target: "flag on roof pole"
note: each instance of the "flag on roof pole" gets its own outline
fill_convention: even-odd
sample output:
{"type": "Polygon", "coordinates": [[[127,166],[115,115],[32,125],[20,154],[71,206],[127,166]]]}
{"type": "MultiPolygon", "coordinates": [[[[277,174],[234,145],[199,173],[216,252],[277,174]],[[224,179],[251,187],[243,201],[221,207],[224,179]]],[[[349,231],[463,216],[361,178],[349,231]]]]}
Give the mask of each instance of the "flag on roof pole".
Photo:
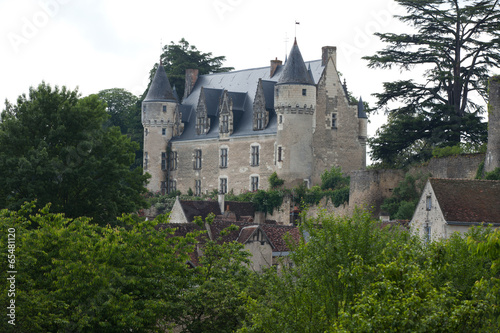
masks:
{"type": "Polygon", "coordinates": [[[296,21],[295,24],[300,24],[300,22],[296,21]]]}

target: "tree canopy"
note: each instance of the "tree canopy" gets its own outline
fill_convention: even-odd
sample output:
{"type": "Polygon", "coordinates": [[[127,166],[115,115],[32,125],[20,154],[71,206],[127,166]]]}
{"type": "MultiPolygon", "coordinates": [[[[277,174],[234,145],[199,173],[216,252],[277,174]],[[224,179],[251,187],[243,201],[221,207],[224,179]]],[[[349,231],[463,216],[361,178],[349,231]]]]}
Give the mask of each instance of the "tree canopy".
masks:
{"type": "Polygon", "coordinates": [[[378,130],[377,137],[371,140],[372,158],[391,166],[399,166],[430,158],[433,147],[453,146],[465,141],[479,145],[486,140],[486,124],[482,122],[483,104],[480,99],[487,99],[487,81],[491,69],[500,67],[500,12],[498,0],[395,0],[406,9],[407,14],[395,17],[415,29],[415,33],[375,33],[388,46],[374,55],[365,57],[370,68],[398,68],[404,72],[419,68],[425,71],[422,80],[405,79],[384,83],[384,92],[375,94],[378,99],[378,108],[383,108],[389,115],[388,123],[378,130]]]}
{"type": "Polygon", "coordinates": [[[99,221],[109,221],[122,214],[138,210],[146,204],[142,195],[147,191],[144,186],[147,179],[140,169],[130,170],[138,145],[120,133],[120,129],[116,127],[106,128],[104,125],[108,117],[103,103],[96,95],[80,98],[77,90],[71,91],[64,87],[55,87],[42,83],[37,88],[30,87],[29,94],[18,97],[17,104],[6,103],[6,109],[2,112],[0,127],[0,208],[18,209],[25,201],[37,200],[40,207],[51,202],[53,211],[64,213],[69,217],[89,216],[99,221]]]}
{"type": "MultiPolygon", "coordinates": [[[[211,52],[206,53],[199,50],[194,45],[190,45],[183,37],[177,44],[171,41],[170,44],[163,47],[163,52],[161,56],[161,60],[171,84],[171,85],[175,87],[179,97],[182,98],[184,93],[185,77],[185,69],[199,69],[199,75],[221,72],[227,72],[235,68],[229,67],[223,67],[223,62],[226,60],[224,56],[212,56],[211,52]]],[[[157,63],[151,73],[151,79],[158,66],[157,63]]]]}

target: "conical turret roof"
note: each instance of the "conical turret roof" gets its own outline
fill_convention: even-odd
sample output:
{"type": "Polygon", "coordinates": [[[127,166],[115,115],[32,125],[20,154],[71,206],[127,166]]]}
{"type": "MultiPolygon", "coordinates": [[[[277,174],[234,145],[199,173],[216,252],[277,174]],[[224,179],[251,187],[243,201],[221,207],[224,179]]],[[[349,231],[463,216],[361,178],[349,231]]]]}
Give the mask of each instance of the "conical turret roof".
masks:
{"type": "Polygon", "coordinates": [[[314,85],[314,83],[305,64],[300,51],[298,47],[296,39],[295,39],[294,43],[284,67],[283,71],[279,80],[277,84],[301,84],[314,85]]]}
{"type": "Polygon", "coordinates": [[[149,89],[146,97],[143,101],[177,101],[170,84],[164,68],[160,61],[160,64],[156,72],[149,89]]]}

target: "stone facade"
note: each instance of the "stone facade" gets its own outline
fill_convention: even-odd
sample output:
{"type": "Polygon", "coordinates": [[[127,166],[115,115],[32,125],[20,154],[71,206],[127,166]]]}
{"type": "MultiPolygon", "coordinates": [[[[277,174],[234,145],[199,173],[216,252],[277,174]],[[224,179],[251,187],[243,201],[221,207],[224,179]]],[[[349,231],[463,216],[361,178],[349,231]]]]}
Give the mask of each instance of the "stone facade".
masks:
{"type": "Polygon", "coordinates": [[[198,76],[196,71],[188,70],[186,76],[186,93],[181,103],[172,91],[162,65],[155,75],[147,97],[143,102],[144,150],[144,170],[152,175],[148,188],[152,192],[171,192],[179,190],[184,194],[190,189],[197,195],[213,192],[226,193],[231,191],[235,194],[269,188],[268,178],[275,171],[285,182],[285,186],[292,187],[305,182],[307,186],[320,184],[320,174],[334,166],[340,166],[344,172],[364,169],[366,162],[366,136],[367,118],[361,104],[355,105],[350,103],[345,87],[341,82],[336,66],[336,47],[323,47],[320,60],[304,62],[295,42],[285,65],[276,59],[271,61],[270,67],[198,76]]]}

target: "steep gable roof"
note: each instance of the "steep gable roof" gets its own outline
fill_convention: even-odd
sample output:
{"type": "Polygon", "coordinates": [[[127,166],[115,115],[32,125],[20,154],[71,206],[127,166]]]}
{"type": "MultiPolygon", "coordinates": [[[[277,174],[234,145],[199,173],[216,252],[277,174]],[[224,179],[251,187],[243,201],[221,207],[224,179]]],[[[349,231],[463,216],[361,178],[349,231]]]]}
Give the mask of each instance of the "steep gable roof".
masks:
{"type": "Polygon", "coordinates": [[[500,223],[500,181],[478,180],[454,179],[446,179],[430,178],[429,181],[440,207],[444,217],[447,222],[469,223],[474,222],[478,223],[483,222],[500,223]]]}

